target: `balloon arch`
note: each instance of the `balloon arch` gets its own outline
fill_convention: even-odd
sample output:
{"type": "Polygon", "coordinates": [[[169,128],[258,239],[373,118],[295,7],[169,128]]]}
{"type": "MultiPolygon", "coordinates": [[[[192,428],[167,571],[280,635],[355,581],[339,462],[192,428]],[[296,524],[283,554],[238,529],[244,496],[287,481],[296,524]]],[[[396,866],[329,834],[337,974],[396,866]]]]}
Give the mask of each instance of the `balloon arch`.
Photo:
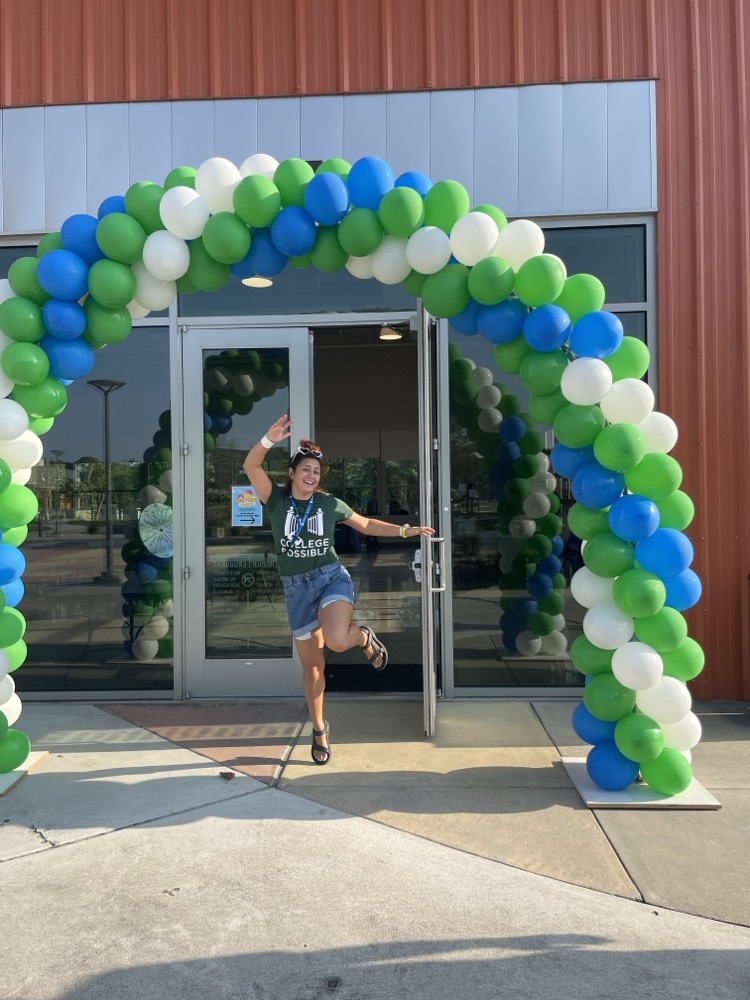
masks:
{"type": "MultiPolygon", "coordinates": [[[[40,241],[36,256],[16,260],[0,293],[0,773],[21,766],[31,750],[27,735],[13,726],[22,710],[11,676],[26,658],[25,619],[18,609],[25,560],[19,548],[39,505],[27,483],[44,450],[40,439],[67,405],[66,385],[90,373],[96,350],[128,337],[133,320],[168,306],[178,292],[219,289],[231,276],[272,277],[289,265],[331,272],[344,268],[358,278],[405,286],[433,316],[448,318],[457,331],[491,341],[499,370],[518,374],[529,395],[528,414],[487,368],[478,368],[451,345],[451,409],[485,459],[497,500],[502,644],[519,655],[565,653],[561,520],[556,474],[570,480],[574,502],[567,514],[568,528],[582,540],[583,565],[570,579],[571,596],[584,608],[583,633],[570,647],[571,660],[587,681],[572,720],[576,735],[591,745],[586,767],[593,782],[608,790],[624,789],[639,777],[665,796],[687,789],[692,777],[689,753],[701,736],[686,684],[702,670],[704,657],[681,614],[700,597],[700,582],[690,566],[694,550],[684,531],[694,516],[678,462],[670,455],[678,436],[671,418],[655,410],[653,391],[641,380],[649,365],[648,347],[624,333],[618,317],[604,309],[605,289],[592,274],[567,275],[563,260],[544,252],[544,232],[531,220],[508,221],[498,206],[471,206],[467,189],[453,179],[434,182],[416,170],[397,177],[381,158],[328,159],[315,170],[306,161],[253,154],[239,167],[221,157],[171,171],[162,185],[145,180],[102,202],[97,217],[76,213],[40,241]],[[547,457],[536,423],[552,426],[557,443],[547,457]]],[[[158,546],[171,529],[171,456],[167,413],[144,461],[151,523],[140,522],[124,547],[126,645],[138,659],[150,659],[169,638],[171,548],[158,546]]],[[[208,446],[263,389],[273,391],[273,375],[253,370],[253,351],[232,358],[231,391],[209,393],[206,422],[208,446]]]]}

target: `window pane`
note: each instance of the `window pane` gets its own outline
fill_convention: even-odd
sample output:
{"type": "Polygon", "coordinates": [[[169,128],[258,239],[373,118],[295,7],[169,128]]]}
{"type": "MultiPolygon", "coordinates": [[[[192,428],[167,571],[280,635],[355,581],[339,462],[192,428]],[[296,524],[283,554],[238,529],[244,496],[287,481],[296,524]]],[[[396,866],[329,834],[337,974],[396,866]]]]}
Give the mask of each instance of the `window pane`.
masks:
{"type": "Polygon", "coordinates": [[[558,228],[549,228],[545,230],[546,243],[545,250],[558,256],[565,262],[568,274],[581,273],[595,274],[605,285],[607,303],[646,302],[646,256],[645,249],[646,227],[642,225],[617,226],[558,228]]]}
{"type": "Polygon", "coordinates": [[[647,318],[645,312],[621,312],[617,314],[622,322],[625,335],[634,337],[646,343],[647,341],[647,318]]]}

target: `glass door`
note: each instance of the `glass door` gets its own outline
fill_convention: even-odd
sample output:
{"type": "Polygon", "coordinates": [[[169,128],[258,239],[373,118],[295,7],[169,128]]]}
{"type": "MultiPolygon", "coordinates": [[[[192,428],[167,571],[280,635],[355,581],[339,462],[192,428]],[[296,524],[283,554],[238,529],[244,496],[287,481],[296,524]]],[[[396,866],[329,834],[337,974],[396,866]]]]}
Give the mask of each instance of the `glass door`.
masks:
{"type": "MultiPolygon", "coordinates": [[[[183,328],[184,436],[185,517],[184,614],[185,689],[189,697],[237,697],[286,696],[302,694],[301,669],[295,657],[270,529],[264,510],[257,500],[242,467],[247,452],[279,416],[288,412],[294,422],[293,441],[311,432],[311,348],[308,328],[183,328]]],[[[272,479],[285,480],[290,454],[288,440],[270,451],[266,466],[272,479]]]]}

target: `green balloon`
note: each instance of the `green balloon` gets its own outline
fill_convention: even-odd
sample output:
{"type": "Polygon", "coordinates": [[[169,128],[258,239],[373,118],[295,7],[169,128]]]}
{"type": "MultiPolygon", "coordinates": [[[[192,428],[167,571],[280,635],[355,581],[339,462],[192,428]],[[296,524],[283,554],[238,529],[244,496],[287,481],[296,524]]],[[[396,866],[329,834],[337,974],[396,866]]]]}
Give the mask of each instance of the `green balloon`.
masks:
{"type": "Polygon", "coordinates": [[[318,226],[315,243],[310,252],[311,265],[323,273],[333,273],[340,270],[347,263],[348,255],[342,248],[338,239],[338,226],[318,226]]]}
{"type": "Polygon", "coordinates": [[[36,256],[40,258],[53,249],[63,249],[61,234],[59,231],[53,231],[42,237],[37,247],[36,256]]]}
{"type": "Polygon", "coordinates": [[[556,514],[558,513],[561,507],[561,499],[557,493],[548,494],[551,506],[551,513],[556,514]]]}
{"type": "Polygon", "coordinates": [[[464,186],[455,180],[442,180],[435,183],[427,192],[424,199],[425,207],[425,225],[439,227],[449,234],[458,219],[470,211],[470,201],[468,192],[464,186]]]}
{"type": "Polygon", "coordinates": [[[191,294],[197,291],[197,287],[188,276],[187,273],[178,278],[175,283],[176,291],[182,294],[191,294]]]}
{"type": "Polygon", "coordinates": [[[678,462],[672,456],[656,452],[647,452],[639,463],[625,471],[625,482],[628,489],[633,493],[641,494],[655,501],[665,499],[679,489],[682,481],[682,470],[678,462]]]}
{"type": "Polygon", "coordinates": [[[396,237],[407,238],[423,225],[425,213],[424,202],[420,194],[415,189],[408,187],[394,187],[382,197],[378,210],[378,216],[385,232],[396,237]]]}
{"type": "Polygon", "coordinates": [[[533,428],[528,430],[517,442],[522,455],[537,455],[542,451],[544,444],[544,437],[540,432],[533,428]]]}
{"type": "Polygon", "coordinates": [[[553,588],[559,591],[567,589],[568,585],[568,581],[563,573],[559,573],[552,577],[553,584],[553,588]]]}
{"type": "MultiPolygon", "coordinates": [[[[562,532],[562,518],[551,512],[536,520],[537,532],[551,539],[562,532]]],[[[556,584],[556,588],[560,586],[566,586],[567,582],[562,574],[558,575],[563,582],[556,584]]],[[[558,578],[556,576],[553,581],[558,578]]]]}
{"type": "MultiPolygon", "coordinates": [[[[475,399],[477,394],[477,387],[470,378],[462,382],[457,381],[451,382],[451,395],[453,400],[461,407],[465,407],[472,403],[475,399]]],[[[477,412],[474,411],[474,418],[477,412]]]]}
{"type": "MultiPolygon", "coordinates": [[[[681,613],[670,607],[664,607],[652,616],[637,619],[635,623],[635,633],[638,640],[651,646],[660,653],[674,651],[684,643],[687,638],[688,629],[686,621],[681,613]]],[[[0,495],[0,504],[3,496],[0,495]]]]}
{"type": "Polygon", "coordinates": [[[531,393],[529,397],[528,408],[530,415],[541,424],[552,426],[555,418],[562,407],[568,405],[568,401],[559,388],[546,394],[531,393]]]}
{"type": "Polygon", "coordinates": [[[507,393],[503,395],[497,408],[503,417],[518,415],[522,412],[522,406],[521,402],[517,396],[511,393],[507,393]]]}
{"type": "Polygon", "coordinates": [[[528,629],[536,635],[541,636],[549,635],[554,630],[555,626],[553,617],[549,614],[542,611],[537,611],[529,616],[528,625],[528,629]]]}
{"type": "Polygon", "coordinates": [[[664,748],[664,733],[659,723],[646,715],[636,712],[622,718],[618,721],[614,731],[614,741],[621,753],[629,759],[639,763],[643,763],[655,760],[660,754],[664,748]]]}
{"type": "Polygon", "coordinates": [[[633,567],[635,559],[634,547],[631,543],[618,537],[610,531],[604,531],[599,533],[587,542],[582,554],[584,563],[589,570],[599,576],[607,578],[617,577],[633,567]]]}
{"type": "Polygon", "coordinates": [[[551,554],[552,550],[552,544],[551,537],[544,533],[538,533],[525,540],[522,550],[526,556],[535,561],[545,558],[551,554]]]}
{"type": "Polygon", "coordinates": [[[54,417],[44,418],[32,417],[29,421],[29,429],[31,430],[39,436],[46,434],[51,429],[54,424],[54,417]]]}
{"type": "Polygon", "coordinates": [[[180,166],[171,170],[167,175],[164,182],[164,190],[179,186],[189,187],[195,189],[195,180],[197,172],[196,168],[189,166],[180,166]]]}
{"type": "Polygon", "coordinates": [[[570,649],[571,659],[576,669],[582,674],[592,676],[611,673],[612,661],[614,650],[606,650],[592,644],[585,635],[580,635],[572,643],[570,649]]]}
{"type": "Polygon", "coordinates": [[[686,790],[692,782],[693,774],[691,766],[686,758],[680,751],[666,747],[656,759],[643,764],[641,768],[641,775],[645,783],[656,792],[666,795],[676,795],[686,790]]]}
{"type": "Polygon", "coordinates": [[[8,280],[13,291],[17,296],[29,299],[39,305],[43,305],[51,296],[45,291],[39,283],[37,275],[38,259],[32,256],[26,256],[18,259],[11,264],[8,273],[8,280]]]}
{"type": "Polygon", "coordinates": [[[638,464],[646,454],[646,444],[642,433],[632,424],[622,423],[608,426],[603,429],[596,438],[593,445],[595,457],[600,464],[609,470],[622,471],[638,464]]]}
{"type": "Polygon", "coordinates": [[[281,196],[277,187],[271,179],[260,175],[251,175],[242,179],[235,188],[233,194],[233,207],[238,217],[249,226],[256,228],[269,227],[282,207],[281,196]]]}
{"type": "Polygon", "coordinates": [[[189,243],[190,264],[187,272],[187,276],[197,289],[205,291],[212,291],[222,287],[230,277],[230,266],[225,263],[219,262],[208,253],[201,237],[199,237],[189,243]]]}
{"type": "Polygon", "coordinates": [[[311,265],[311,256],[309,252],[305,253],[306,254],[288,258],[288,262],[290,266],[300,269],[308,269],[311,265]]]}
{"type": "Polygon", "coordinates": [[[25,386],[36,385],[45,379],[49,372],[49,359],[45,351],[35,343],[15,342],[7,346],[0,357],[0,366],[5,374],[18,385],[25,386]]]}
{"type": "Polygon", "coordinates": [[[0,528],[4,532],[9,529],[28,524],[37,515],[39,507],[38,501],[33,491],[19,484],[13,483],[0,495],[0,528]]]}
{"type": "Polygon", "coordinates": [[[516,476],[529,479],[537,473],[539,469],[538,459],[536,455],[522,453],[519,458],[512,463],[513,467],[513,471],[516,476]]]}
{"type": "Polygon", "coordinates": [[[608,513],[606,509],[594,509],[580,503],[575,503],[568,509],[568,525],[570,529],[578,538],[589,541],[600,533],[609,531],[608,513]]]}
{"type": "Polygon", "coordinates": [[[202,235],[203,246],[206,252],[213,260],[226,265],[230,265],[239,261],[248,253],[251,245],[251,234],[246,224],[232,212],[224,211],[212,215],[206,223],[202,235]]]}
{"type": "Polygon", "coordinates": [[[289,158],[282,161],[276,169],[272,180],[280,193],[282,206],[295,205],[304,206],[304,194],[307,185],[314,175],[314,171],[308,162],[299,158],[289,158]]]}
{"type": "Polygon", "coordinates": [[[92,297],[88,296],[85,300],[83,306],[86,316],[86,328],[83,337],[93,347],[97,349],[111,343],[118,343],[126,339],[132,329],[132,317],[127,308],[107,308],[101,305],[92,297]]]}
{"type": "Polygon", "coordinates": [[[13,340],[27,342],[37,342],[42,339],[45,333],[41,309],[37,303],[25,297],[11,297],[0,303],[0,330],[13,340]]]}
{"type": "Polygon", "coordinates": [[[554,616],[564,613],[565,607],[565,601],[563,596],[556,592],[552,592],[537,600],[538,610],[554,616]]]}
{"type": "MultiPolygon", "coordinates": [[[[13,472],[8,464],[4,459],[0,459],[0,494],[2,493],[11,485],[13,472]]],[[[6,541],[4,537],[3,539],[4,543],[6,541]]]]}
{"type": "Polygon", "coordinates": [[[695,509],[692,499],[680,489],[664,498],[654,501],[660,513],[660,527],[668,527],[683,532],[693,520],[695,509]]]}
{"type": "Polygon", "coordinates": [[[402,283],[405,290],[415,297],[421,297],[422,291],[427,275],[421,273],[413,269],[402,283]]]}
{"type": "Polygon", "coordinates": [[[481,212],[490,216],[496,223],[500,231],[502,229],[508,224],[506,214],[498,207],[491,204],[481,204],[472,209],[473,212],[481,212]]]}
{"type": "Polygon", "coordinates": [[[531,485],[527,479],[518,477],[511,477],[506,482],[503,489],[505,497],[510,500],[522,500],[529,496],[531,492],[531,485]]]}
{"type": "Polygon", "coordinates": [[[550,393],[559,388],[562,376],[569,363],[565,353],[559,350],[541,352],[532,348],[522,362],[519,374],[523,385],[532,393],[544,394],[550,393]]]}
{"type": "Polygon", "coordinates": [[[28,526],[25,524],[20,526],[3,530],[2,539],[2,543],[16,547],[20,547],[26,539],[28,535],[28,526]]]}
{"type": "Polygon", "coordinates": [[[469,268],[459,263],[452,263],[447,265],[439,271],[428,276],[423,286],[422,293],[422,298],[425,309],[435,317],[448,317],[453,316],[460,312],[468,305],[470,298],[468,287],[469,268]]]}
{"type": "Polygon", "coordinates": [[[164,228],[160,213],[160,203],[164,193],[164,188],[160,185],[150,181],[138,181],[127,189],[125,196],[126,213],[138,221],[147,234],[151,233],[164,228]]]}
{"type": "Polygon", "coordinates": [[[613,376],[613,381],[618,381],[627,378],[641,379],[648,369],[650,362],[650,352],[645,343],[632,336],[625,336],[617,350],[603,359],[610,369],[613,376]]]}
{"type": "Polygon", "coordinates": [[[352,256],[366,256],[374,252],[381,243],[383,236],[383,228],[377,213],[365,207],[358,207],[349,211],[338,225],[338,238],[342,248],[348,254],[352,256]]]}
{"type": "Polygon", "coordinates": [[[449,379],[451,383],[456,382],[461,382],[471,380],[473,371],[475,370],[475,365],[469,360],[459,356],[449,364],[449,379]]]}
{"type": "Polygon", "coordinates": [[[613,590],[613,598],[616,605],[624,612],[634,618],[650,617],[656,614],[664,605],[666,597],[666,588],[660,577],[648,571],[638,568],[633,568],[621,574],[614,583],[613,590]]]}
{"type": "Polygon", "coordinates": [[[24,616],[15,608],[6,607],[0,613],[0,647],[11,646],[23,638],[26,628],[26,621],[24,616]]]}
{"type": "Polygon", "coordinates": [[[112,309],[122,309],[134,298],[136,287],[136,280],[130,267],[114,260],[103,259],[95,262],[90,268],[88,276],[88,285],[91,296],[101,306],[112,309]]]}
{"type": "Polygon", "coordinates": [[[605,418],[600,408],[595,405],[579,405],[570,403],[561,408],[554,419],[553,426],[556,438],[565,446],[573,448],[582,448],[593,443],[605,425],[605,418]]]}
{"type": "MultiPolygon", "coordinates": [[[[13,391],[12,398],[24,407],[31,417],[54,417],[62,413],[67,404],[67,393],[66,389],[59,380],[51,376],[47,376],[43,381],[33,386],[16,386],[13,391]]],[[[0,522],[0,528],[4,526],[0,522]]]]}
{"type": "Polygon", "coordinates": [[[7,732],[0,742],[0,773],[9,773],[24,763],[28,757],[31,750],[31,744],[28,735],[23,731],[13,728],[8,728],[7,732]]]}
{"type": "Polygon", "coordinates": [[[591,677],[583,692],[583,701],[587,709],[597,718],[604,721],[616,721],[631,713],[635,705],[636,693],[619,682],[612,673],[601,673],[591,677]]]}
{"type": "Polygon", "coordinates": [[[142,259],[144,246],[147,235],[145,229],[137,219],[125,213],[114,212],[105,216],[98,224],[96,230],[96,240],[103,253],[112,260],[125,265],[131,265],[142,259]]]}
{"type": "Polygon", "coordinates": [[[593,275],[584,273],[567,276],[562,291],[553,303],[568,312],[572,325],[585,314],[589,312],[602,310],[606,296],[605,289],[601,281],[593,275]]]}
{"type": "Polygon", "coordinates": [[[3,650],[8,658],[8,669],[9,673],[14,671],[20,667],[26,660],[28,653],[27,643],[22,639],[3,650]]]}
{"type": "Polygon", "coordinates": [[[516,274],[515,283],[516,294],[521,301],[530,307],[537,307],[551,303],[561,294],[565,283],[566,275],[565,267],[561,260],[552,254],[542,254],[530,258],[523,264],[516,274]]]}
{"type": "Polygon", "coordinates": [[[326,172],[334,173],[346,180],[351,169],[351,164],[345,159],[335,157],[324,160],[318,167],[315,172],[316,174],[326,172]]]}
{"type": "Polygon", "coordinates": [[[495,345],[493,353],[497,364],[502,371],[511,374],[517,374],[525,357],[532,349],[521,334],[513,340],[495,345]]]}
{"type": "Polygon", "coordinates": [[[701,673],[705,664],[705,655],[702,648],[694,639],[687,637],[677,648],[667,652],[661,652],[664,674],[686,682],[693,680],[701,673]]]}
{"type": "Polygon", "coordinates": [[[8,732],[9,728],[7,717],[3,712],[0,712],[0,746],[8,732]]]}
{"type": "Polygon", "coordinates": [[[511,294],[515,281],[515,274],[509,262],[503,258],[491,256],[478,262],[470,271],[468,282],[469,292],[474,299],[482,304],[489,305],[502,302],[511,294]]]}

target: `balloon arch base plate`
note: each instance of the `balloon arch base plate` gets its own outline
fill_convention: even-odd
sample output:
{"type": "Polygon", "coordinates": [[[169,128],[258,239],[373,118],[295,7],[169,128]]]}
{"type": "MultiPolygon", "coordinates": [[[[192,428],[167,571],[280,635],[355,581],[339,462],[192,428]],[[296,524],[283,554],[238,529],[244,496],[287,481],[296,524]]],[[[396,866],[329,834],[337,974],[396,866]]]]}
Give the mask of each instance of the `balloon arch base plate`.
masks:
{"type": "Polygon", "coordinates": [[[10,792],[22,779],[42,762],[48,755],[48,751],[33,751],[28,756],[24,762],[12,771],[0,773],[0,797],[10,792]]]}
{"type": "Polygon", "coordinates": [[[643,782],[636,782],[623,790],[611,791],[602,788],[594,783],[588,775],[585,758],[563,757],[562,764],[584,803],[589,809],[671,809],[694,810],[715,810],[721,808],[719,801],[699,782],[694,778],[686,790],[676,795],[666,795],[656,792],[643,782]]]}

